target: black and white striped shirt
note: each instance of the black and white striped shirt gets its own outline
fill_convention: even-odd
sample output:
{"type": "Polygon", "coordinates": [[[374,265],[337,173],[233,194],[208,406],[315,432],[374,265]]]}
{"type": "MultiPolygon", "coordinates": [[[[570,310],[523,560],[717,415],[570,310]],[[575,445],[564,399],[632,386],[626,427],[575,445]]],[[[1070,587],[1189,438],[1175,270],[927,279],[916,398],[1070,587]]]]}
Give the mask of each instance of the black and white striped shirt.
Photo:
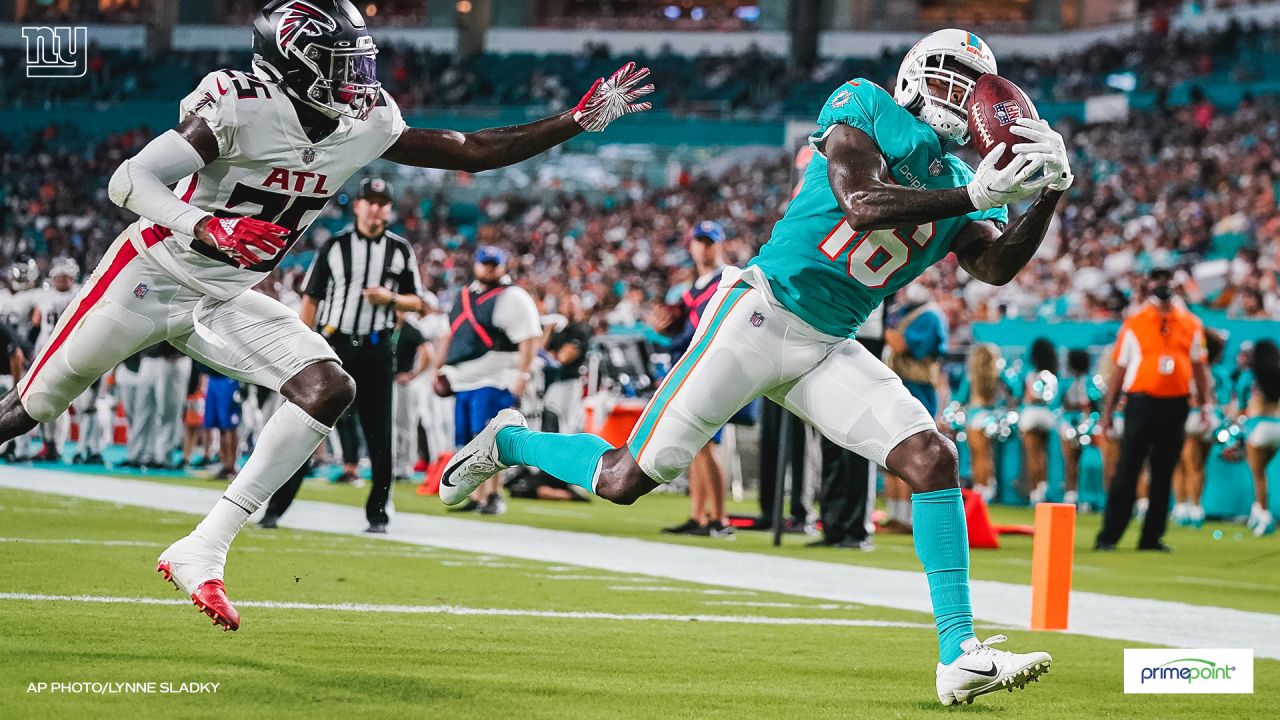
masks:
{"type": "Polygon", "coordinates": [[[364,335],[393,328],[395,324],[394,303],[375,307],[364,298],[362,292],[366,288],[381,286],[397,294],[420,295],[422,286],[415,257],[410,242],[394,233],[386,232],[379,238],[370,240],[351,228],[330,238],[318,252],[309,269],[304,284],[304,294],[318,301],[317,327],[328,334],[335,332],[351,335],[364,335]]]}

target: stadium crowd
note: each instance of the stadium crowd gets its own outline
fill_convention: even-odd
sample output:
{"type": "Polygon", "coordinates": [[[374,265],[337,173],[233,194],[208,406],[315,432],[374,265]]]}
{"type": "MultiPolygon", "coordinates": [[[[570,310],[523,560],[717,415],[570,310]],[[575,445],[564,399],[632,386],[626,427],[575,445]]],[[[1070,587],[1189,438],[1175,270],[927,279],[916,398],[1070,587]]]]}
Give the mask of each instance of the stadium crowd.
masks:
{"type": "MultiPolygon", "coordinates": [[[[845,79],[858,76],[887,84],[897,70],[905,48],[888,48],[876,58],[822,58],[809,67],[755,47],[742,52],[687,56],[666,48],[656,54],[618,57],[604,43],[588,44],[579,52],[547,54],[488,52],[462,59],[450,52],[381,43],[378,60],[384,84],[402,107],[411,110],[474,108],[526,109],[530,114],[572,103],[574,93],[629,59],[651,67],[654,78],[681,78],[680,82],[658,83],[654,106],[675,113],[728,113],[760,119],[811,114],[818,99],[845,79]]],[[[1150,94],[1158,105],[1181,83],[1220,84],[1275,80],[1280,54],[1280,27],[1233,22],[1219,29],[1202,33],[1176,32],[1159,23],[1146,31],[1115,40],[1102,40],[1055,58],[1001,57],[1001,74],[1020,84],[1036,102],[1073,101],[1120,91],[1150,94]]],[[[210,68],[247,67],[251,56],[245,52],[175,49],[160,57],[145,57],[140,52],[91,47],[86,77],[47,84],[25,77],[25,55],[18,49],[0,50],[0,88],[6,105],[18,107],[83,100],[112,103],[146,100],[168,101],[189,91],[210,68]]]]}

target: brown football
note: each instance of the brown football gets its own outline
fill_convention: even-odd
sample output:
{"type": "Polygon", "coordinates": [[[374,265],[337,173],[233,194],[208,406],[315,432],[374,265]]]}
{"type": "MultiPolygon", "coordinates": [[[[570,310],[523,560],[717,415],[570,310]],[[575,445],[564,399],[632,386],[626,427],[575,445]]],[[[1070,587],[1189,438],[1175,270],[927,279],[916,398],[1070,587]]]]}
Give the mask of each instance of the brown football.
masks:
{"type": "Polygon", "coordinates": [[[975,149],[984,158],[990,150],[1002,142],[1006,144],[1004,152],[995,165],[1003,169],[1013,158],[1012,145],[1028,141],[1009,132],[1019,117],[1039,118],[1037,111],[1026,94],[1013,82],[993,74],[983,74],[976,80],[968,112],[968,126],[975,149]]]}

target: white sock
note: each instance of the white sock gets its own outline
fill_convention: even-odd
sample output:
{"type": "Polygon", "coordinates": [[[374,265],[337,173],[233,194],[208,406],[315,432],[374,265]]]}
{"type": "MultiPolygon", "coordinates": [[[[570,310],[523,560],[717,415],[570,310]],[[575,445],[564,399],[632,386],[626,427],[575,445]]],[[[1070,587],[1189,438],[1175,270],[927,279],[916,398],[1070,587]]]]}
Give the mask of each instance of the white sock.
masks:
{"type": "Polygon", "coordinates": [[[309,415],[291,402],[285,402],[260,431],[257,444],[242,469],[206,517],[193,531],[224,556],[234,538],[251,514],[269,499],[315,451],[332,430],[309,415]]]}

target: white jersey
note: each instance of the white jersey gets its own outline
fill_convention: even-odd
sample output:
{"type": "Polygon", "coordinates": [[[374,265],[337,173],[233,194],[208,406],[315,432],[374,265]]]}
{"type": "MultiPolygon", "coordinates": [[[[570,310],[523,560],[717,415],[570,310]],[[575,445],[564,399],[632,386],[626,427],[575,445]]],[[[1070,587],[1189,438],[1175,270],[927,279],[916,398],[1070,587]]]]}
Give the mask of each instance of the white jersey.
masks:
{"type": "Polygon", "coordinates": [[[223,301],[233,298],[258,284],[278,263],[349,177],[388,150],[406,127],[395,101],[386,92],[365,122],[340,116],[336,131],[314,144],[303,131],[292,102],[282,87],[246,72],[224,69],[206,75],[197,88],[180,103],[180,119],[194,113],[206,121],[218,141],[219,157],[196,173],[178,182],[174,192],[185,201],[220,217],[247,216],[270,221],[292,230],[284,251],[246,270],[220,251],[190,237],[142,218],[126,231],[136,247],[185,286],[223,301]]]}
{"type": "Polygon", "coordinates": [[[25,336],[24,329],[29,321],[30,315],[29,311],[24,315],[21,308],[20,294],[16,294],[6,288],[0,288],[0,321],[6,325],[15,333],[21,336],[25,336]]]}
{"type": "Polygon", "coordinates": [[[40,288],[29,288],[15,293],[7,292],[0,299],[0,319],[10,327],[22,342],[29,343],[31,339],[32,321],[33,311],[37,304],[39,298],[44,291],[40,288]]]}
{"type": "Polygon", "coordinates": [[[38,351],[51,337],[59,319],[69,306],[79,291],[79,285],[73,285],[71,289],[64,291],[59,291],[52,287],[47,287],[33,292],[31,307],[40,312],[40,331],[34,343],[34,349],[38,351]]]}

